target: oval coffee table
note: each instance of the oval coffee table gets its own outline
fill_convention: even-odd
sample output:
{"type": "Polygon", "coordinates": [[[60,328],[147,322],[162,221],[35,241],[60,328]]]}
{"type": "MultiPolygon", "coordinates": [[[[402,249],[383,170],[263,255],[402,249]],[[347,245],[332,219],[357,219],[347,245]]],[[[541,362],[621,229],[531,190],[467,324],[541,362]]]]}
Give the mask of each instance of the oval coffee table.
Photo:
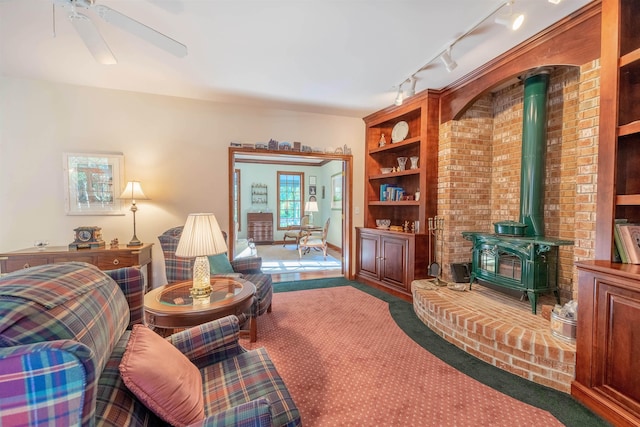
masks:
{"type": "Polygon", "coordinates": [[[163,330],[158,332],[165,337],[178,330],[195,326],[230,315],[237,315],[241,323],[249,316],[249,330],[240,331],[243,336],[248,335],[251,342],[255,342],[257,337],[257,323],[255,318],[244,314],[250,311],[254,300],[256,289],[254,284],[245,280],[237,278],[221,278],[217,277],[211,279],[212,292],[209,304],[199,305],[194,306],[190,292],[192,281],[179,282],[159,287],[145,294],[144,301],[145,320],[147,325],[163,330]]]}

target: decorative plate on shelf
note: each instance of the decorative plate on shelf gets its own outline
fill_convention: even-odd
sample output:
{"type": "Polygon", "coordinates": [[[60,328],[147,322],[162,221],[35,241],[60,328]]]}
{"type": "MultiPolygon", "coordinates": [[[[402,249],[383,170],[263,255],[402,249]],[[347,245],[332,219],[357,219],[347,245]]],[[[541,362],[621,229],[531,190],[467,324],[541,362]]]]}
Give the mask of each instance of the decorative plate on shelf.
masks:
{"type": "Polygon", "coordinates": [[[407,137],[409,129],[408,123],[404,121],[400,121],[393,127],[391,137],[392,135],[392,143],[396,143],[402,141],[407,137]]]}

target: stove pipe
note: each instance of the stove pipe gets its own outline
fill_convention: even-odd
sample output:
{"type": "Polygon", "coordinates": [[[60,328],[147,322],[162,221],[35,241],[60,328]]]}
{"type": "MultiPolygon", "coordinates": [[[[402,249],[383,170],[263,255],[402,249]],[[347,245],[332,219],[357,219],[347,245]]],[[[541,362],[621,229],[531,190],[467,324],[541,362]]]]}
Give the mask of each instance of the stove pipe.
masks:
{"type": "Polygon", "coordinates": [[[549,69],[535,70],[535,72],[524,77],[523,127],[521,165],[520,198],[520,215],[519,222],[528,225],[525,229],[525,236],[544,236],[544,189],[547,123],[546,112],[546,102],[549,79],[549,69]]]}

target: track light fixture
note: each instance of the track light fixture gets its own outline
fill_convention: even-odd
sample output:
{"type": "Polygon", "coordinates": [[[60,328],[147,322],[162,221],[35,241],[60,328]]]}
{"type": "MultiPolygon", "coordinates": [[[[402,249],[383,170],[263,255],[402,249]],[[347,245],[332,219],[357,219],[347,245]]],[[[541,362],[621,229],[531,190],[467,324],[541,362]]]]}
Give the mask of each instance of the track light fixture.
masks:
{"type": "Polygon", "coordinates": [[[394,103],[397,107],[398,106],[402,105],[403,101],[403,95],[402,86],[404,83],[404,82],[399,85],[397,95],[394,103]]]}
{"type": "MultiPolygon", "coordinates": [[[[446,49],[438,53],[434,56],[408,78],[398,85],[398,90],[394,105],[402,105],[404,99],[403,95],[402,86],[409,81],[411,87],[407,92],[407,97],[415,95],[416,75],[421,72],[431,68],[431,65],[440,58],[449,73],[457,67],[456,61],[452,59],[451,52],[453,46],[471,34],[487,21],[494,17],[496,23],[506,25],[513,30],[517,30],[522,25],[524,18],[524,14],[514,14],[512,8],[516,0],[508,0],[499,4],[475,24],[448,44],[446,49]],[[495,15],[507,6],[511,9],[509,15],[497,16],[495,15]]],[[[551,3],[558,4],[562,0],[547,0],[551,3]]]]}
{"type": "Polygon", "coordinates": [[[447,50],[443,52],[440,58],[444,64],[448,72],[452,72],[457,66],[457,63],[452,59],[451,54],[451,45],[447,50]]]}
{"type": "Polygon", "coordinates": [[[524,14],[513,14],[512,6],[515,1],[510,1],[505,4],[510,7],[511,11],[509,15],[501,16],[497,16],[495,19],[495,23],[503,25],[515,31],[515,30],[519,29],[524,21],[524,14]]]}
{"type": "Polygon", "coordinates": [[[415,90],[417,79],[413,74],[409,79],[409,83],[410,85],[408,90],[407,91],[406,97],[410,97],[414,95],[415,95],[415,90]]]}

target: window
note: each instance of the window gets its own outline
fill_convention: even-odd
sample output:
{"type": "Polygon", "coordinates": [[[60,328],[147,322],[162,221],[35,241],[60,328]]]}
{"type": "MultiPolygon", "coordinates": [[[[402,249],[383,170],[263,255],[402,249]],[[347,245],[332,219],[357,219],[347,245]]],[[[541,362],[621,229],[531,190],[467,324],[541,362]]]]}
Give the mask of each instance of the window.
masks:
{"type": "Polygon", "coordinates": [[[281,172],[277,172],[278,192],[278,204],[277,208],[278,222],[278,229],[284,229],[292,225],[300,225],[300,219],[302,215],[303,201],[304,175],[300,172],[281,172]]]}

